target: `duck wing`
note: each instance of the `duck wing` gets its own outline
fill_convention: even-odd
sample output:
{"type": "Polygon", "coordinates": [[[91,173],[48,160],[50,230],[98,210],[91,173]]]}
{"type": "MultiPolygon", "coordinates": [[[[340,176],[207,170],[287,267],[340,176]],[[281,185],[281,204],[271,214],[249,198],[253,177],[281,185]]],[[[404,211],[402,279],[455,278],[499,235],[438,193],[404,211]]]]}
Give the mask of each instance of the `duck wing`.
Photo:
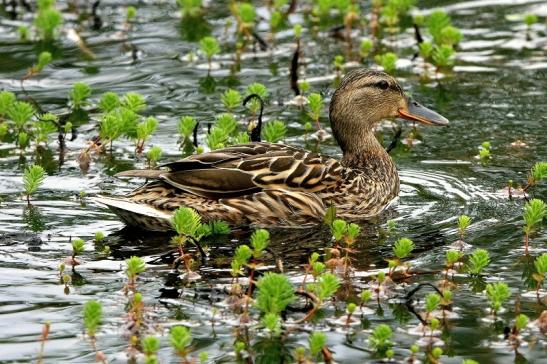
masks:
{"type": "Polygon", "coordinates": [[[166,171],[157,170],[151,171],[127,171],[116,175],[130,177],[144,177],[162,180],[172,186],[190,193],[209,198],[216,199],[237,197],[249,195],[265,190],[299,191],[309,193],[316,193],[335,186],[343,182],[341,174],[343,168],[337,160],[298,148],[279,144],[263,143],[248,143],[188,157],[182,160],[165,164],[170,170],[166,171]]]}

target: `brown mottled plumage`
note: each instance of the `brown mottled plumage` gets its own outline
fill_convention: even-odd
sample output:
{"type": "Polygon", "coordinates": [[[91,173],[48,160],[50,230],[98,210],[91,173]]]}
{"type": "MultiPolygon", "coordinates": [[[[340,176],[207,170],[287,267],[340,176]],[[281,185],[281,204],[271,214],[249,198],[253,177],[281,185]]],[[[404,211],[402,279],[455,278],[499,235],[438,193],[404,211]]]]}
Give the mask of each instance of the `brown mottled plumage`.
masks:
{"type": "Polygon", "coordinates": [[[164,231],[171,229],[170,218],[173,211],[182,206],[194,208],[205,221],[221,219],[233,225],[274,226],[300,227],[320,222],[329,204],[334,204],[341,218],[355,220],[378,215],[399,193],[399,179],[394,163],[374,136],[374,124],[385,118],[400,117],[429,124],[446,124],[447,120],[406,97],[394,78],[382,72],[357,70],[346,76],[332,98],[330,108],[330,119],[333,133],[343,152],[342,161],[287,145],[267,143],[247,143],[188,157],[182,160],[166,164],[167,170],[142,170],[121,172],[118,177],[142,177],[155,180],[121,198],[97,197],[97,201],[106,205],[127,224],[150,230],[164,231]]]}

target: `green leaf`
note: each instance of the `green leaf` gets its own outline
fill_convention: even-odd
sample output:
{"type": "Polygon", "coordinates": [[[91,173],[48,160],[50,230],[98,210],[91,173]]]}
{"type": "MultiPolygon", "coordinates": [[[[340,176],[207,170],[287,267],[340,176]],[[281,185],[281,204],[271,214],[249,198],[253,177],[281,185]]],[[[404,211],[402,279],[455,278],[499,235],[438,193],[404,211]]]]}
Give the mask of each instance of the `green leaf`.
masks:
{"type": "Polygon", "coordinates": [[[375,61],[381,66],[386,73],[392,74],[395,72],[396,68],[396,63],[398,59],[397,55],[395,53],[391,52],[386,52],[386,53],[379,55],[375,56],[375,61]]]}
{"type": "MultiPolygon", "coordinates": [[[[536,183],[546,178],[547,178],[547,162],[537,162],[532,168],[530,173],[535,183],[536,183]]],[[[0,109],[0,115],[2,114],[1,111],[1,106],[0,109]]]]}
{"type": "Polygon", "coordinates": [[[535,259],[534,264],[537,273],[541,275],[545,275],[547,272],[547,253],[543,253],[535,259]]]}
{"type": "Polygon", "coordinates": [[[520,331],[523,330],[527,325],[529,322],[529,317],[524,314],[520,314],[516,317],[515,322],[515,326],[519,332],[520,331]]]}
{"type": "Polygon", "coordinates": [[[186,207],[179,207],[174,213],[172,219],[172,224],[176,231],[179,235],[191,237],[197,240],[200,238],[197,234],[198,230],[201,225],[201,216],[193,209],[186,207]]]}
{"type": "Polygon", "coordinates": [[[8,111],[16,100],[15,94],[9,91],[0,91],[0,116],[6,116],[8,113],[8,111]]]}
{"type": "Polygon", "coordinates": [[[529,234],[542,222],[545,217],[547,212],[545,202],[539,199],[533,199],[525,204],[524,209],[523,218],[525,222],[525,227],[524,229],[527,234],[529,234]]]}
{"type": "Polygon", "coordinates": [[[439,306],[441,302],[441,297],[439,294],[435,293],[430,293],[426,296],[425,301],[425,306],[426,312],[430,313],[437,309],[439,306]]]}
{"type": "Polygon", "coordinates": [[[76,256],[81,254],[84,250],[85,244],[84,240],[77,238],[79,239],[74,239],[72,242],[73,255],[76,256]]]}
{"type": "Polygon", "coordinates": [[[94,337],[97,331],[101,324],[102,320],[102,307],[101,303],[95,300],[92,300],[85,303],[83,307],[83,311],[84,325],[86,330],[87,336],[94,337]]]}
{"type": "Polygon", "coordinates": [[[129,92],[124,95],[122,102],[123,106],[135,113],[138,113],[142,111],[146,108],[146,103],[143,95],[140,94],[135,92],[129,92]]]}
{"type": "Polygon", "coordinates": [[[149,149],[146,153],[146,157],[149,161],[153,162],[157,162],[161,157],[163,152],[162,151],[161,147],[157,146],[153,146],[153,147],[149,149]]]}
{"type": "Polygon", "coordinates": [[[316,121],[320,118],[322,110],[324,106],[324,102],[323,99],[320,94],[316,93],[310,93],[307,98],[308,100],[308,106],[309,108],[308,115],[312,120],[316,121]]]}
{"type": "Polygon", "coordinates": [[[405,258],[410,254],[415,247],[414,243],[410,239],[406,238],[401,238],[395,243],[393,247],[393,251],[396,257],[400,259],[404,259],[405,258]]]}
{"type": "Polygon", "coordinates": [[[216,122],[215,127],[222,129],[226,135],[230,135],[231,136],[235,135],[235,134],[237,130],[237,122],[232,114],[226,113],[222,114],[221,114],[216,117],[216,122]]]}
{"type": "Polygon", "coordinates": [[[428,16],[427,21],[427,26],[430,33],[433,37],[436,44],[440,44],[441,35],[442,29],[452,24],[451,23],[450,18],[447,13],[443,10],[435,10],[428,16]]]}
{"type": "Polygon", "coordinates": [[[187,352],[190,345],[192,341],[191,330],[183,326],[175,326],[171,328],[169,340],[171,345],[175,350],[175,351],[181,355],[185,355],[187,352]]]}
{"type": "Polygon", "coordinates": [[[324,216],[323,223],[328,226],[331,227],[332,224],[336,218],[336,206],[334,205],[330,205],[327,209],[324,216]]]}
{"type": "Polygon", "coordinates": [[[458,227],[460,235],[463,236],[466,230],[470,225],[471,221],[471,219],[469,216],[465,215],[461,215],[458,219],[458,227]]]}
{"type": "Polygon", "coordinates": [[[472,275],[480,275],[484,268],[490,264],[490,259],[488,251],[483,249],[476,249],[469,258],[467,266],[467,271],[472,275]]]}
{"type": "Polygon", "coordinates": [[[242,100],[241,94],[237,90],[231,89],[227,89],[221,96],[221,101],[226,109],[229,111],[233,110],[241,104],[241,100],[242,100]]]}
{"type": "Polygon", "coordinates": [[[372,349],[379,353],[383,353],[392,347],[393,343],[390,341],[392,336],[392,329],[388,325],[384,324],[379,324],[373,331],[369,338],[369,342],[372,349]]]}
{"type": "Polygon", "coordinates": [[[320,352],[321,353],[323,348],[326,346],[327,342],[327,338],[325,333],[321,332],[313,332],[309,337],[309,341],[310,351],[313,357],[318,356],[320,352]]]}
{"type": "Polygon", "coordinates": [[[144,272],[146,268],[146,265],[143,259],[139,257],[135,256],[131,256],[130,258],[125,260],[126,266],[126,274],[129,279],[134,279],[140,274],[144,272]]]}
{"type": "Polygon", "coordinates": [[[208,36],[203,38],[200,41],[200,48],[203,53],[204,53],[208,60],[211,60],[212,57],[217,54],[220,53],[220,46],[218,42],[214,37],[208,36]]]}
{"type": "Polygon", "coordinates": [[[285,124],[281,121],[277,120],[273,120],[265,124],[265,125],[262,131],[262,135],[264,140],[271,143],[276,143],[284,139],[286,135],[287,130],[285,124]]]}
{"type": "Polygon", "coordinates": [[[505,301],[507,301],[511,294],[509,287],[506,283],[502,282],[498,282],[486,285],[486,292],[491,304],[491,306],[494,311],[498,311],[502,306],[505,301]]]}
{"type": "Polygon", "coordinates": [[[315,292],[318,298],[322,301],[324,301],[334,295],[338,289],[340,284],[339,278],[335,275],[329,272],[321,274],[319,277],[315,286],[315,292]]]}
{"type": "Polygon", "coordinates": [[[180,118],[178,125],[178,130],[182,137],[186,139],[187,139],[192,135],[193,131],[197,124],[197,121],[191,116],[184,116],[180,118]]]}
{"type": "Polygon", "coordinates": [[[263,252],[267,247],[269,243],[269,238],[270,236],[268,231],[264,229],[258,229],[253,232],[251,239],[251,245],[253,248],[253,255],[255,259],[260,259],[263,252]]]}
{"type": "Polygon", "coordinates": [[[35,112],[34,107],[29,103],[21,101],[14,101],[9,109],[8,108],[7,114],[8,118],[13,121],[18,129],[23,129],[26,123],[30,122],[31,119],[35,112]]]}
{"type": "Polygon", "coordinates": [[[112,111],[121,105],[121,101],[118,95],[113,92],[107,92],[102,95],[100,100],[98,106],[103,112],[108,112],[112,111]]]}
{"type": "Polygon", "coordinates": [[[155,336],[150,335],[145,337],[142,340],[142,350],[145,355],[149,356],[157,354],[160,348],[160,342],[159,338],[155,336]]]}
{"type": "Polygon", "coordinates": [[[287,276],[280,274],[271,272],[267,272],[264,276],[259,279],[257,283],[258,291],[255,303],[256,307],[264,314],[270,313],[273,314],[278,315],[286,309],[286,307],[296,299],[294,292],[294,289],[287,276]]]}
{"type": "Polygon", "coordinates": [[[34,164],[28,167],[24,172],[23,179],[23,183],[26,195],[30,196],[41,186],[46,177],[45,170],[39,165],[34,164]]]}
{"type": "Polygon", "coordinates": [[[337,220],[334,220],[331,226],[331,232],[333,236],[336,241],[340,241],[345,235],[347,231],[347,223],[343,220],[339,219],[335,219],[337,220]]]}
{"type": "Polygon", "coordinates": [[[86,104],[86,100],[91,94],[91,87],[85,83],[81,82],[78,82],[73,85],[73,87],[69,93],[69,97],[71,100],[73,107],[78,108],[86,104]]]}

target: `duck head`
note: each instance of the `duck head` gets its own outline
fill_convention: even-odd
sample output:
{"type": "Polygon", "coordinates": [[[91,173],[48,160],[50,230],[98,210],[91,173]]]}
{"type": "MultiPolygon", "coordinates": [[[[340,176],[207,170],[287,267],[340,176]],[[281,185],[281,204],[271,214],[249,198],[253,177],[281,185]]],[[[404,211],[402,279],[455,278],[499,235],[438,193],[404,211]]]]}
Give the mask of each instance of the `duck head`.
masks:
{"type": "Polygon", "coordinates": [[[358,69],[346,74],[339,87],[333,94],[330,106],[329,114],[333,133],[344,154],[352,152],[365,152],[373,146],[378,145],[374,136],[374,126],[383,119],[394,118],[399,118],[431,125],[448,125],[448,120],[439,114],[423,106],[404,94],[403,90],[394,78],[383,72],[362,69],[358,69]]]}

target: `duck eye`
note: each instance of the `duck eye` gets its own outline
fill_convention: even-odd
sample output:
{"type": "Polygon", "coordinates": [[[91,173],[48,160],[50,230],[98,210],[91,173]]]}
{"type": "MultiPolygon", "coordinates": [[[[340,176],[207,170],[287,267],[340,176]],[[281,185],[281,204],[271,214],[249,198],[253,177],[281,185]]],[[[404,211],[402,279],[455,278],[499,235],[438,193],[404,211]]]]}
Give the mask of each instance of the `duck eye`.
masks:
{"type": "Polygon", "coordinates": [[[389,83],[387,81],[383,80],[380,81],[376,83],[376,87],[377,87],[383,90],[387,90],[389,87],[389,83]]]}

